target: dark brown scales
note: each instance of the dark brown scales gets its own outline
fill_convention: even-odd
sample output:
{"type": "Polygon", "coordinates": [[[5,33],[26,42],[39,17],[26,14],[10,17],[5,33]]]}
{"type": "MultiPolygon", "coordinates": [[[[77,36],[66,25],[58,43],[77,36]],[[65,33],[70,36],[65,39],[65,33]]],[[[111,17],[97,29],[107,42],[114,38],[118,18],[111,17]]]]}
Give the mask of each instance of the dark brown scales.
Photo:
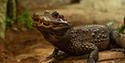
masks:
{"type": "Polygon", "coordinates": [[[111,44],[111,40],[114,39],[116,39],[116,35],[118,39],[119,35],[119,33],[114,32],[109,29],[110,28],[104,25],[85,25],[74,27],[70,26],[68,22],[66,21],[65,20],[64,16],[60,15],[58,12],[54,12],[50,13],[51,12],[45,12],[44,15],[40,16],[42,15],[34,15],[33,17],[34,23],[33,21],[33,26],[37,28],[43,35],[45,39],[49,41],[54,47],[55,45],[55,49],[53,53],[50,57],[52,58],[53,56],[54,58],[58,55],[59,51],[63,51],[65,54],[74,56],[78,56],[86,54],[89,54],[88,63],[96,63],[98,58],[98,52],[99,50],[103,50],[110,47],[108,46],[111,44]],[[45,25],[46,24],[48,25],[45,25]]]}

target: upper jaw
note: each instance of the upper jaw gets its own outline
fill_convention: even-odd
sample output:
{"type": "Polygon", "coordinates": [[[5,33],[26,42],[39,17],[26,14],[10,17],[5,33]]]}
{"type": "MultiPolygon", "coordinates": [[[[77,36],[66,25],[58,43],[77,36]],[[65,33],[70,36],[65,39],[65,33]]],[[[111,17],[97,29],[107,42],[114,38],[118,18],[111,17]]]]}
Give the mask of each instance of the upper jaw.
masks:
{"type": "Polygon", "coordinates": [[[65,23],[63,24],[69,23],[63,18],[65,17],[59,17],[64,15],[61,15],[57,12],[56,11],[51,13],[49,12],[44,12],[44,15],[42,15],[38,18],[45,20],[43,21],[47,21],[55,23],[65,23]]]}
{"type": "Polygon", "coordinates": [[[35,13],[33,15],[32,19],[34,20],[32,24],[33,24],[33,27],[39,27],[39,23],[41,23],[39,21],[47,22],[55,24],[63,24],[67,26],[68,25],[69,27],[70,24],[63,18],[65,17],[58,17],[60,16],[64,16],[62,15],[61,15],[57,12],[51,12],[53,13],[48,12],[44,12],[44,14],[42,15],[35,13]],[[56,14],[57,14],[57,16],[53,15],[56,14]]]}
{"type": "Polygon", "coordinates": [[[34,23],[35,20],[39,20],[46,21],[47,23],[47,21],[51,23],[62,24],[68,24],[68,22],[60,18],[54,18],[51,16],[38,15],[34,15],[33,18],[34,21],[32,22],[34,23]]]}

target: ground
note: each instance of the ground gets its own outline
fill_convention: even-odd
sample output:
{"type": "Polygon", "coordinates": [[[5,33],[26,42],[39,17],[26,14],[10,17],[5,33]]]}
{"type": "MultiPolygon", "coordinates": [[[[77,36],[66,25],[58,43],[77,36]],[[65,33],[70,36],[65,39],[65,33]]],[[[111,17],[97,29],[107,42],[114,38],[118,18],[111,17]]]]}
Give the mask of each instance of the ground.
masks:
{"type": "MultiPolygon", "coordinates": [[[[7,30],[6,33],[6,40],[2,40],[0,41],[1,43],[1,48],[0,46],[1,53],[0,51],[1,56],[0,57],[0,61],[3,63],[47,63],[47,61],[45,61],[46,57],[50,55],[51,54],[53,50],[53,46],[45,40],[40,32],[35,29],[34,29],[31,31],[26,30],[25,28],[22,30],[16,30],[12,28],[12,29],[7,30]]],[[[119,52],[103,51],[102,50],[99,54],[99,58],[98,63],[124,63],[125,59],[125,57],[123,53],[119,52]]],[[[55,61],[55,63],[86,63],[86,59],[87,60],[84,56],[81,56],[77,57],[71,57],[63,59],[64,60],[55,61]]]]}

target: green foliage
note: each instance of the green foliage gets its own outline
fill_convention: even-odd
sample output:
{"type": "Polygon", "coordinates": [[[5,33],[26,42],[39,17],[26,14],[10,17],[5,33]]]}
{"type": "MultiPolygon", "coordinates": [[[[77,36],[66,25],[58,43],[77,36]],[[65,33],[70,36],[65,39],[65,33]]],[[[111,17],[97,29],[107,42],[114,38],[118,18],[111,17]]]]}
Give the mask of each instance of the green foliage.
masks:
{"type": "Polygon", "coordinates": [[[111,28],[114,23],[116,23],[116,20],[108,20],[108,23],[106,25],[111,28]]]}
{"type": "MultiPolygon", "coordinates": [[[[122,33],[123,32],[125,28],[125,24],[122,25],[122,26],[114,30],[120,33],[122,33]]],[[[106,25],[110,28],[112,28],[112,26],[115,22],[116,24],[116,20],[109,20],[107,24],[106,25]]]]}
{"type": "Polygon", "coordinates": [[[6,23],[6,28],[8,28],[12,26],[13,22],[13,20],[11,18],[7,17],[6,16],[5,25],[6,23]]]}
{"type": "Polygon", "coordinates": [[[32,19],[30,14],[28,10],[24,10],[22,14],[19,16],[18,16],[17,20],[18,18],[18,22],[22,27],[22,25],[26,27],[30,30],[32,29],[32,19]]]}
{"type": "Polygon", "coordinates": [[[13,20],[12,18],[9,17],[6,17],[5,23],[6,23],[6,28],[8,28],[11,27],[12,25],[24,26],[24,27],[27,27],[30,30],[32,29],[32,19],[31,16],[28,10],[24,10],[23,13],[17,17],[17,22],[13,20]],[[15,22],[16,22],[16,23],[15,22]],[[14,23],[15,23],[15,24],[14,23]]]}
{"type": "Polygon", "coordinates": [[[125,24],[122,25],[122,26],[116,29],[117,32],[122,33],[123,33],[123,32],[125,28],[125,24]]]}

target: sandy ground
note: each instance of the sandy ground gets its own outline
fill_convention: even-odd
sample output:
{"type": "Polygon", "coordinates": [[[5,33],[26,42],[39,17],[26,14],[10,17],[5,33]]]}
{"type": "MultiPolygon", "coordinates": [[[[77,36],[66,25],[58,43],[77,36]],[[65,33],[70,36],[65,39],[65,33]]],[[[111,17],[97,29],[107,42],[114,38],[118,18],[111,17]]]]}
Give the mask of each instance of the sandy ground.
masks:
{"type": "MultiPolygon", "coordinates": [[[[46,57],[50,55],[51,54],[53,50],[53,46],[50,44],[43,38],[41,33],[34,29],[35,30],[30,31],[26,30],[24,31],[20,30],[16,31],[12,29],[8,29],[10,30],[7,30],[6,34],[7,38],[6,36],[6,42],[5,40],[1,40],[0,43],[1,43],[0,46],[0,63],[46,63],[50,60],[46,60],[46,57]]],[[[119,52],[103,51],[99,53],[99,58],[98,63],[124,63],[125,59],[124,59],[125,57],[123,53],[119,52]]],[[[54,63],[86,63],[87,59],[87,58],[83,56],[78,56],[80,57],[69,57],[62,60],[55,61],[54,63]]]]}

